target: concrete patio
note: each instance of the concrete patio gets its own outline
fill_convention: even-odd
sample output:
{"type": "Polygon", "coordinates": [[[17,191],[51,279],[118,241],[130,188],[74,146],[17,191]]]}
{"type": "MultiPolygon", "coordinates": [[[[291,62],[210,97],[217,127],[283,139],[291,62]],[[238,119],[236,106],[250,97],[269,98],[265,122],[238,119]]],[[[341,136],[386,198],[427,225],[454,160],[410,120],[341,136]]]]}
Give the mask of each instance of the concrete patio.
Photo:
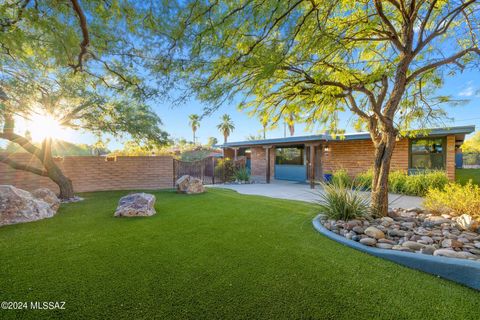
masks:
{"type": "MultiPolygon", "coordinates": [[[[315,202],[318,198],[318,193],[323,191],[319,185],[313,191],[308,184],[304,183],[276,180],[269,184],[233,184],[211,185],[207,187],[224,188],[234,190],[241,194],[257,195],[275,198],[294,200],[309,202],[315,202]]],[[[406,209],[416,207],[422,208],[423,198],[419,197],[394,194],[389,194],[389,207],[405,208],[406,209]]],[[[362,192],[366,197],[370,197],[370,192],[362,192]]]]}

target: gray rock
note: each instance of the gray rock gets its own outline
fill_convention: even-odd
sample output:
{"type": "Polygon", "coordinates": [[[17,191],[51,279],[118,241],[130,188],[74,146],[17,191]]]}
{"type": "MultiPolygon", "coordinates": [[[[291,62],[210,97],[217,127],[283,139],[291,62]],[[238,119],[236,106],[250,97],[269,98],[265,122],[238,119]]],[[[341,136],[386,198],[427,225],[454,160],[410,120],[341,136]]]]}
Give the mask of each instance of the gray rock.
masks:
{"type": "Polygon", "coordinates": [[[403,248],[404,247],[406,247],[412,250],[417,251],[423,248],[426,245],[412,241],[406,241],[402,243],[403,248]]]}
{"type": "Polygon", "coordinates": [[[469,249],[469,252],[474,253],[472,254],[480,255],[480,249],[472,248],[473,249],[469,249]]]}
{"type": "Polygon", "coordinates": [[[447,249],[438,249],[432,254],[435,256],[441,256],[455,258],[465,259],[472,258],[477,258],[472,253],[468,252],[461,251],[459,252],[453,250],[447,249]]]}
{"type": "Polygon", "coordinates": [[[376,247],[383,249],[392,249],[393,245],[388,243],[378,243],[377,242],[376,247]]]}
{"type": "Polygon", "coordinates": [[[428,227],[433,227],[441,225],[444,223],[446,223],[450,224],[451,222],[450,220],[440,216],[432,216],[427,218],[426,218],[423,223],[423,226],[428,227]]]}
{"type": "Polygon", "coordinates": [[[423,236],[422,235],[421,240],[427,243],[428,244],[432,244],[434,242],[432,238],[427,236],[423,236]]]}
{"type": "Polygon", "coordinates": [[[389,236],[396,237],[394,236],[399,237],[404,237],[406,233],[406,231],[397,229],[389,229],[387,232],[389,236]]]}
{"type": "Polygon", "coordinates": [[[420,251],[422,254],[433,255],[433,254],[436,249],[434,246],[433,246],[428,245],[420,249],[420,251]]]}
{"type": "Polygon", "coordinates": [[[10,185],[0,185],[0,226],[14,224],[29,222],[53,217],[56,213],[50,204],[40,199],[35,198],[30,192],[16,188],[10,185]]]}
{"type": "Polygon", "coordinates": [[[414,251],[410,249],[411,248],[400,246],[402,245],[395,245],[391,248],[394,250],[401,251],[410,252],[414,251]]]}
{"type": "Polygon", "coordinates": [[[364,238],[360,239],[360,243],[361,243],[365,245],[372,246],[376,246],[374,245],[378,242],[373,238],[372,238],[366,237],[368,238],[364,238]]]}
{"type": "Polygon", "coordinates": [[[378,242],[381,243],[385,243],[395,245],[396,243],[395,241],[388,239],[378,239],[378,242]]]}
{"type": "Polygon", "coordinates": [[[32,192],[32,195],[36,198],[42,200],[50,205],[51,208],[55,211],[57,211],[60,206],[60,201],[54,192],[47,188],[38,188],[32,192]]]}
{"type": "Polygon", "coordinates": [[[356,226],[351,229],[358,234],[364,233],[364,228],[363,228],[360,226],[356,226]]]}
{"type": "Polygon", "coordinates": [[[201,193],[205,192],[205,189],[201,180],[188,175],[184,175],[177,180],[175,184],[178,193],[195,194],[201,193]]]}
{"type": "Polygon", "coordinates": [[[461,248],[463,245],[463,243],[454,239],[444,239],[441,244],[443,248],[461,248]]]}
{"type": "Polygon", "coordinates": [[[364,233],[370,237],[377,239],[381,239],[386,237],[385,236],[384,232],[383,232],[377,228],[372,226],[371,226],[366,229],[365,229],[364,233]]]}
{"type": "Polygon", "coordinates": [[[469,230],[475,230],[478,226],[478,224],[476,222],[470,215],[466,214],[462,214],[462,215],[453,219],[455,221],[456,225],[459,229],[468,231],[469,230]]]}
{"type": "Polygon", "coordinates": [[[480,249],[480,242],[476,242],[475,244],[474,242],[474,246],[479,249],[480,249]]]}
{"type": "Polygon", "coordinates": [[[147,216],[151,216],[157,213],[154,208],[155,200],[155,196],[151,194],[141,193],[133,193],[135,194],[130,194],[121,198],[119,202],[118,206],[114,214],[115,217],[128,217],[147,216]]]}

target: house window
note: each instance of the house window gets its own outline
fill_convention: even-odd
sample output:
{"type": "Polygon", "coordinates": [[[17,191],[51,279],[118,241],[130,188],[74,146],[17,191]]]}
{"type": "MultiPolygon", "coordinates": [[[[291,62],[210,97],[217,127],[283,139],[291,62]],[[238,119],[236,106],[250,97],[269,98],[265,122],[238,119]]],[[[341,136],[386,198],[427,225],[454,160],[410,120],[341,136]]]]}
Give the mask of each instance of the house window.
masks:
{"type": "Polygon", "coordinates": [[[275,153],[276,151],[275,164],[280,165],[303,165],[304,163],[304,147],[300,147],[293,146],[295,147],[288,147],[276,148],[275,153]]]}
{"type": "Polygon", "coordinates": [[[443,170],[445,167],[445,138],[429,138],[427,139],[416,139],[410,141],[410,150],[409,169],[413,172],[417,171],[430,170],[443,170]]]}

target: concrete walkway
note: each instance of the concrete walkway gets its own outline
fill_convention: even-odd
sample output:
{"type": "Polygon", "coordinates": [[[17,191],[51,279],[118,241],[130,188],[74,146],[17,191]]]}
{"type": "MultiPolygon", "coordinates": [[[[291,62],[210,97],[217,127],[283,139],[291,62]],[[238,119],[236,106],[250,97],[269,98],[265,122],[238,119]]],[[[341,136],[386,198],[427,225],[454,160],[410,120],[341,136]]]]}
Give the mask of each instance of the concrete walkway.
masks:
{"type": "MultiPolygon", "coordinates": [[[[239,185],[235,184],[213,185],[207,186],[209,187],[230,189],[236,191],[241,194],[258,195],[275,198],[313,202],[318,201],[318,193],[323,191],[318,185],[313,191],[309,185],[304,183],[291,182],[287,181],[278,181],[278,180],[268,184],[247,184],[239,185]]],[[[422,208],[423,198],[419,197],[409,196],[394,194],[389,194],[389,206],[393,208],[404,208],[406,209],[416,207],[422,208]]],[[[366,197],[370,198],[370,192],[362,192],[366,197]]]]}

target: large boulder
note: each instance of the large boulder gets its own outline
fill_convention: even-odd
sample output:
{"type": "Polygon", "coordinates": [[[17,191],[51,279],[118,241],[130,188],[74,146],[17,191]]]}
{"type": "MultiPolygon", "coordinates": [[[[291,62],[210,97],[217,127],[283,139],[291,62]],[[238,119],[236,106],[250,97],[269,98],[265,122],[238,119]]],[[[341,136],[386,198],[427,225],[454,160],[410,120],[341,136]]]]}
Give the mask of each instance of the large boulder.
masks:
{"type": "Polygon", "coordinates": [[[201,180],[197,178],[192,177],[188,175],[184,175],[177,180],[176,183],[177,192],[182,193],[193,194],[202,193],[206,190],[205,189],[201,180]]]}
{"type": "Polygon", "coordinates": [[[48,203],[33,196],[30,192],[16,188],[10,185],[0,185],[0,226],[34,221],[52,217],[56,214],[56,210],[48,203]]]}
{"type": "Polygon", "coordinates": [[[57,211],[60,205],[60,201],[54,192],[47,188],[38,188],[32,192],[32,195],[36,198],[44,201],[44,202],[48,203],[53,210],[57,211]]]}
{"type": "Polygon", "coordinates": [[[156,200],[154,195],[145,193],[133,193],[135,194],[130,194],[121,198],[114,214],[115,217],[126,217],[147,216],[151,216],[157,213],[154,208],[155,200],[156,200]]]}

